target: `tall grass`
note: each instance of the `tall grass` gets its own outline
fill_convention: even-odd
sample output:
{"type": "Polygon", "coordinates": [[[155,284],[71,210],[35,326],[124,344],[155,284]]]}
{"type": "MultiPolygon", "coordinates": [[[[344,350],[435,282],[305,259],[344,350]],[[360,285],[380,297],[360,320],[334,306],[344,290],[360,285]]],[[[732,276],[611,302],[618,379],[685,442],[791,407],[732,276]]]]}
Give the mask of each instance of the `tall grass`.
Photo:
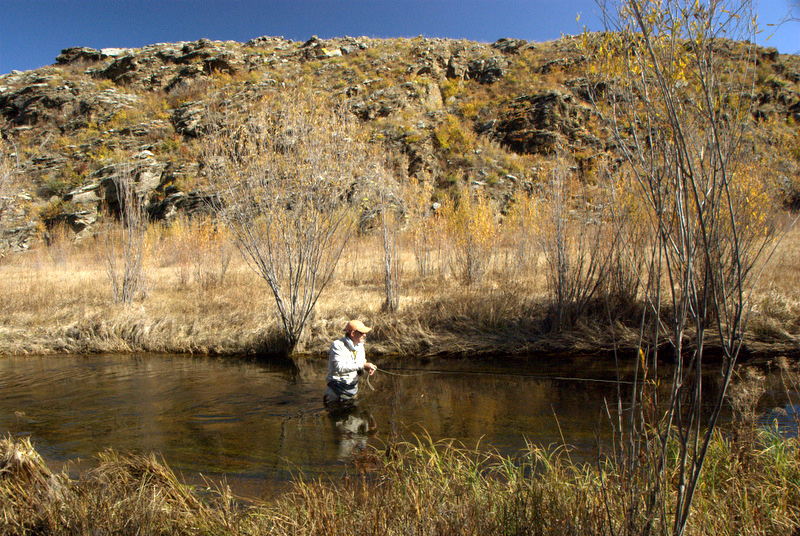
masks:
{"type": "MultiPolygon", "coordinates": [[[[288,493],[268,504],[235,497],[227,486],[210,483],[201,489],[187,486],[155,456],[123,455],[109,451],[99,454],[96,467],[74,478],[50,471],[27,439],[8,438],[0,442],[0,531],[4,534],[247,534],[296,535],[366,534],[398,535],[419,534],[501,535],[626,534],[624,488],[631,485],[631,476],[608,459],[595,466],[572,463],[568,449],[546,449],[531,445],[511,458],[483,449],[467,449],[450,441],[434,442],[424,436],[411,443],[392,443],[365,451],[348,477],[336,481],[296,479],[288,493]]],[[[735,442],[716,433],[687,530],[692,534],[793,535],[800,527],[800,452],[798,442],[760,430],[751,442],[735,442]]]]}

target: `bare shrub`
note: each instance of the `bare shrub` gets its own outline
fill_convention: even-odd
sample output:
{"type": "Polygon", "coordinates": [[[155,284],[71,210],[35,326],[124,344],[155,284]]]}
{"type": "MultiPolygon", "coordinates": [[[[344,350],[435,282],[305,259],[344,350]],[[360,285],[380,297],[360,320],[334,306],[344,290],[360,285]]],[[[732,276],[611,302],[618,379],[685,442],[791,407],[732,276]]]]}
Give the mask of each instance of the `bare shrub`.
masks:
{"type": "Polygon", "coordinates": [[[571,326],[579,315],[585,315],[590,304],[596,297],[600,286],[604,279],[608,258],[601,242],[603,221],[587,210],[585,199],[585,188],[561,165],[554,170],[544,203],[546,209],[540,213],[540,226],[539,233],[546,264],[546,276],[548,286],[550,317],[555,330],[571,326]],[[577,204],[572,203],[577,198],[577,204]]]}
{"type": "Polygon", "coordinates": [[[226,117],[207,138],[205,164],[210,183],[221,201],[215,208],[231,233],[238,248],[249,265],[269,286],[275,299],[286,340],[285,352],[293,352],[300,339],[305,325],[319,297],[329,282],[353,228],[353,209],[370,153],[351,117],[344,110],[311,93],[284,92],[267,96],[261,101],[248,105],[239,113],[230,106],[223,106],[217,113],[226,117]]]}
{"type": "Polygon", "coordinates": [[[136,170],[134,165],[129,163],[118,164],[118,173],[112,178],[115,197],[113,203],[117,210],[107,222],[103,236],[107,271],[111,284],[115,303],[131,304],[137,297],[143,297],[147,291],[144,270],[146,234],[146,216],[144,212],[143,200],[136,188],[136,170]]]}
{"type": "MultiPolygon", "coordinates": [[[[608,33],[584,37],[584,51],[600,59],[598,68],[588,74],[596,111],[611,125],[616,144],[624,152],[625,172],[630,174],[642,214],[641,224],[652,241],[640,276],[646,308],[641,327],[642,348],[636,358],[637,381],[628,422],[617,421],[620,437],[617,452],[631,476],[617,491],[626,496],[627,513],[618,530],[623,533],[656,532],[681,536],[686,529],[704,463],[743,343],[756,262],[770,245],[774,230],[768,218],[760,219],[763,207],[745,193],[749,178],[758,184],[760,176],[737,173],[738,166],[749,157],[741,143],[751,117],[751,99],[754,87],[756,59],[752,2],[713,0],[701,3],[684,0],[657,2],[621,0],[614,2],[599,1],[608,33]],[[721,386],[710,398],[701,381],[710,366],[704,356],[713,341],[723,354],[717,373],[721,386]],[[662,400],[653,385],[661,351],[666,346],[674,365],[670,388],[662,400]],[[676,470],[667,470],[674,457],[676,470]]],[[[627,251],[636,243],[622,241],[627,251]]]]}

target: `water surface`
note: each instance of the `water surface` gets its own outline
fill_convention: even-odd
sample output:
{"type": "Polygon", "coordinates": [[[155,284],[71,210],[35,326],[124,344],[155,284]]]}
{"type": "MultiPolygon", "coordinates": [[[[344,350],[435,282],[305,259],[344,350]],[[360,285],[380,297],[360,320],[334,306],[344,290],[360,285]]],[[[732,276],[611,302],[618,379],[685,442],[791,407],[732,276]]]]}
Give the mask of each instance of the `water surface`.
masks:
{"type": "Polygon", "coordinates": [[[431,440],[454,439],[469,447],[480,444],[510,455],[524,448],[528,441],[541,445],[570,444],[574,456],[590,459],[594,456],[605,402],[617,400],[614,369],[591,357],[538,363],[534,360],[513,364],[444,360],[425,366],[388,359],[377,363],[382,369],[362,388],[358,413],[348,416],[331,416],[321,405],[326,367],[324,360],[304,360],[295,368],[208,358],[149,356],[92,355],[0,359],[0,433],[31,437],[38,452],[53,466],[82,459],[87,466],[97,453],[109,447],[121,452],[159,453],[169,466],[190,481],[198,481],[200,474],[216,479],[225,478],[235,492],[256,497],[271,497],[301,472],[309,478],[341,475],[349,466],[354,453],[367,444],[379,446],[389,440],[431,436],[431,440]]]}

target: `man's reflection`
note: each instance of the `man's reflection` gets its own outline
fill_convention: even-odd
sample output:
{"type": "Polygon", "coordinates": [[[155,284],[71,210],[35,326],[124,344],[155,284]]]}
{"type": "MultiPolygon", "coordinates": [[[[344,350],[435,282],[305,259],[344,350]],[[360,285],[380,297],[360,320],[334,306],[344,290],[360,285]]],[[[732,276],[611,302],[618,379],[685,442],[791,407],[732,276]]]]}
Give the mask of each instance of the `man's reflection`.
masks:
{"type": "Polygon", "coordinates": [[[356,453],[366,447],[369,436],[373,434],[377,427],[375,420],[369,411],[360,407],[354,402],[333,404],[328,406],[328,415],[336,433],[338,448],[338,460],[348,460],[356,453]]]}

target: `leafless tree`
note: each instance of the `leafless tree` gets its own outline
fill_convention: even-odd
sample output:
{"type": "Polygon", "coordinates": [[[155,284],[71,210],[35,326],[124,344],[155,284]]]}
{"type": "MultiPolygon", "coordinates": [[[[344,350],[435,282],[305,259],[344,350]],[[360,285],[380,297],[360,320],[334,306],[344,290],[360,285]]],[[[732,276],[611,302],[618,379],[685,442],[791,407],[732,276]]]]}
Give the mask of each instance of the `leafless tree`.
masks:
{"type": "MultiPolygon", "coordinates": [[[[0,239],[2,238],[5,230],[4,219],[7,210],[10,206],[12,202],[11,193],[11,185],[15,166],[15,162],[11,156],[7,152],[5,142],[0,145],[0,239]]],[[[4,244],[0,249],[0,259],[5,253],[4,244]]]]}
{"type": "Polygon", "coordinates": [[[395,312],[399,309],[400,263],[400,244],[399,229],[401,216],[397,209],[396,197],[391,190],[381,187],[378,194],[380,199],[381,213],[381,224],[380,229],[384,252],[383,263],[385,298],[383,309],[388,312],[395,312]]]}
{"type": "Polygon", "coordinates": [[[569,326],[577,314],[584,314],[586,309],[597,296],[605,278],[609,257],[602,245],[602,221],[586,210],[585,206],[574,207],[569,203],[573,196],[580,197],[580,192],[573,188],[573,181],[565,165],[561,163],[553,170],[546,198],[547,212],[543,219],[540,240],[546,263],[546,274],[550,305],[550,317],[556,330],[569,326]]]}
{"type": "Polygon", "coordinates": [[[224,106],[215,114],[218,127],[208,135],[205,155],[208,178],[220,201],[216,208],[219,217],[227,224],[241,253],[252,269],[266,281],[275,299],[286,342],[285,353],[293,352],[318,299],[330,280],[340,257],[346,249],[354,221],[353,216],[365,170],[369,168],[366,159],[371,152],[346,110],[309,93],[287,92],[270,96],[239,111],[224,106]]]}
{"type": "Polygon", "coordinates": [[[756,60],[753,7],[750,1],[622,0],[600,4],[608,33],[584,36],[585,48],[602,61],[598,70],[589,74],[596,108],[610,124],[626,165],[620,172],[631,176],[642,212],[637,224],[647,226],[651,238],[641,278],[647,309],[642,322],[642,346],[636,358],[637,381],[630,420],[624,423],[620,400],[618,430],[628,430],[618,447],[630,474],[627,518],[619,529],[622,533],[683,535],[703,465],[743,343],[756,262],[767,251],[774,232],[764,197],[757,169],[743,170],[749,155],[741,141],[750,122],[756,60]],[[660,399],[657,381],[660,350],[665,344],[675,365],[665,400],[660,399]],[[707,347],[712,341],[722,354],[718,366],[709,362],[707,347]],[[720,386],[712,396],[703,387],[707,374],[712,374],[720,386]],[[677,477],[668,472],[669,454],[677,444],[677,477]],[[713,408],[703,421],[701,408],[713,408]],[[665,408],[663,413],[652,414],[652,408],[665,408]]]}
{"type": "Polygon", "coordinates": [[[146,228],[146,215],[144,211],[144,199],[136,188],[136,166],[131,163],[115,164],[115,174],[106,180],[106,201],[110,209],[109,219],[104,231],[103,237],[107,272],[111,283],[115,303],[131,304],[137,297],[145,296],[146,286],[144,267],[146,228]]]}

